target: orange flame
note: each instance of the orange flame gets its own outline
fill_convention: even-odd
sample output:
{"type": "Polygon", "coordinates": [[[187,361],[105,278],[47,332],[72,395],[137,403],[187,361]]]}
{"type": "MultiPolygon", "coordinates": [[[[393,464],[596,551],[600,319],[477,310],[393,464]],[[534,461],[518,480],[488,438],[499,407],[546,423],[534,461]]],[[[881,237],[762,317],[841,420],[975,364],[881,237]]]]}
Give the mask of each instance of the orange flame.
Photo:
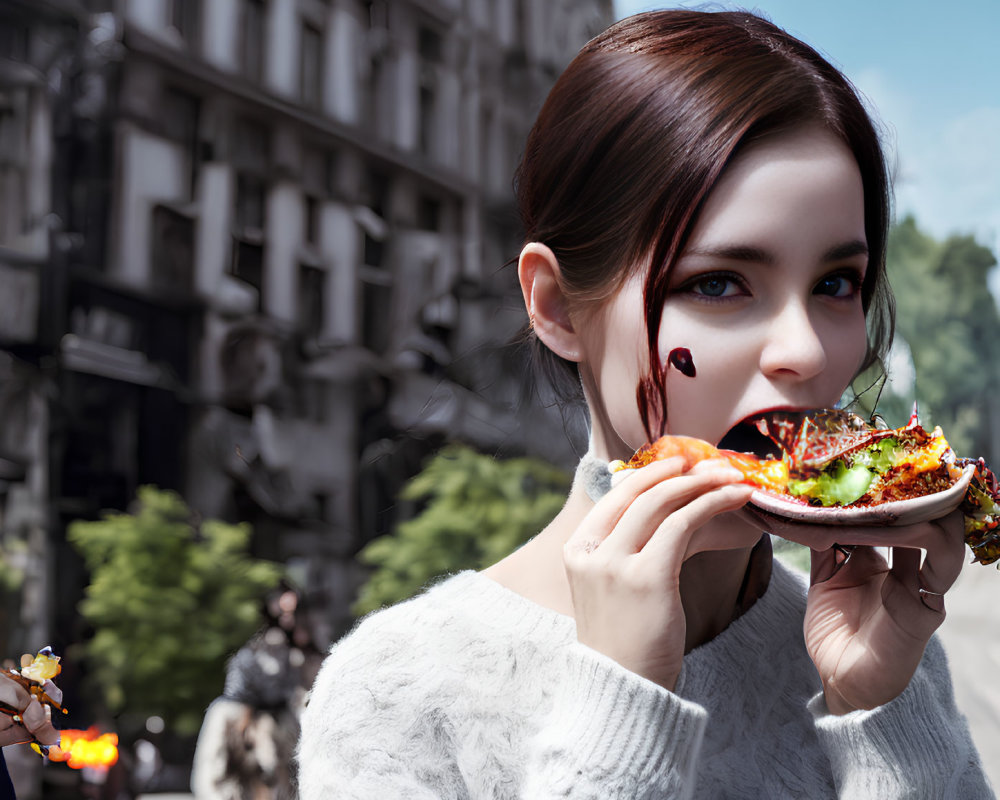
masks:
{"type": "Polygon", "coordinates": [[[105,771],[118,761],[118,735],[114,733],[100,734],[95,726],[86,730],[66,729],[60,731],[61,740],[59,745],[50,747],[47,757],[52,761],[65,761],[70,768],[77,769],[90,768],[105,771]]]}

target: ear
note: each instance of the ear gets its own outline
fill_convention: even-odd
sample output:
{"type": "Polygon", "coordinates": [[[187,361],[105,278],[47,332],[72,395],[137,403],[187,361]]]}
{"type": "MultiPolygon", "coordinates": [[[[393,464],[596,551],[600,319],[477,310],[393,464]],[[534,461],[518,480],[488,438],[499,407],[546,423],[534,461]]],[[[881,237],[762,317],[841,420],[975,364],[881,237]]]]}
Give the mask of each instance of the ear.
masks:
{"type": "Polygon", "coordinates": [[[534,331],[541,341],[558,356],[577,363],[581,360],[581,346],[569,313],[569,303],[563,291],[560,268],[554,253],[544,244],[533,242],[524,246],[519,259],[518,274],[525,304],[534,331]]]}

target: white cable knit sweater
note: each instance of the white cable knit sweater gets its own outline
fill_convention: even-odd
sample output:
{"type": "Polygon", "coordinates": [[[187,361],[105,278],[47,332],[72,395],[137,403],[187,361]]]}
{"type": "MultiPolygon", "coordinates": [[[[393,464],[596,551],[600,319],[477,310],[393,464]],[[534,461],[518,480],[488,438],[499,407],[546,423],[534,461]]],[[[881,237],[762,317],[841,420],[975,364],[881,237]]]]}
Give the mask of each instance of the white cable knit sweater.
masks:
{"type": "Polygon", "coordinates": [[[641,798],[924,798],[993,798],[963,718],[956,710],[943,650],[933,639],[912,682],[900,697],[879,709],[838,717],[826,714],[818,678],[802,642],[805,584],[777,561],[766,594],[716,638],[687,655],[675,694],[643,679],[576,641],[574,620],[534,604],[476,572],[460,573],[407,603],[371,615],[332,650],[319,675],[303,719],[300,747],[300,794],[302,799],[583,798],[610,800],[641,798]]]}

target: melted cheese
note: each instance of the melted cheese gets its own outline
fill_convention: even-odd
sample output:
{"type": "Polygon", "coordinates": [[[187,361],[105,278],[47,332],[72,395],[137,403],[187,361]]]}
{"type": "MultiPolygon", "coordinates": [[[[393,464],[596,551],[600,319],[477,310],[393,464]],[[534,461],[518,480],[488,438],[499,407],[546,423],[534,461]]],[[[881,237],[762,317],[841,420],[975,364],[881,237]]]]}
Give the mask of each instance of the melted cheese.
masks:
{"type": "Polygon", "coordinates": [[[939,468],[946,453],[950,450],[950,446],[944,437],[939,427],[932,432],[932,439],[924,446],[915,451],[910,452],[904,451],[900,456],[897,466],[907,466],[915,473],[928,472],[939,468]]]}

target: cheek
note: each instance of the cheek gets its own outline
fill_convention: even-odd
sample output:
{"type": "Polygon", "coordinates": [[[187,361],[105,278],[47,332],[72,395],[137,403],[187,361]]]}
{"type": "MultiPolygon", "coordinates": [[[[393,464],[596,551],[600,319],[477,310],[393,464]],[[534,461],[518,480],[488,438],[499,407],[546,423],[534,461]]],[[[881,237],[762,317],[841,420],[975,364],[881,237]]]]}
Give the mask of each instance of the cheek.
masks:
{"type": "Polygon", "coordinates": [[[733,327],[706,325],[698,320],[689,318],[682,312],[664,315],[659,338],[661,357],[666,362],[674,348],[685,348],[690,351],[694,370],[694,378],[667,362],[666,385],[668,402],[667,431],[672,434],[693,436],[715,442],[722,434],[715,429],[725,425],[749,385],[757,362],[754,344],[746,334],[733,327]]]}
{"type": "Polygon", "coordinates": [[[616,302],[597,315],[582,322],[578,328],[586,359],[580,370],[591,393],[593,422],[600,423],[605,414],[612,433],[634,450],[646,441],[637,404],[637,387],[646,370],[647,357],[645,328],[638,302],[627,303],[616,297],[616,302]]]}
{"type": "Polygon", "coordinates": [[[866,319],[860,308],[850,324],[837,326],[831,334],[832,345],[828,349],[830,364],[836,367],[838,381],[842,383],[842,390],[854,379],[865,359],[868,347],[866,319]]]}
{"type": "Polygon", "coordinates": [[[697,375],[693,379],[672,367],[668,367],[666,385],[668,402],[667,431],[672,434],[692,436],[713,442],[720,438],[736,407],[751,383],[753,358],[751,353],[727,347],[728,342],[716,341],[709,347],[695,340],[690,346],[697,375]]]}
{"type": "Polygon", "coordinates": [[[637,389],[641,380],[645,376],[647,359],[642,336],[628,337],[639,344],[631,348],[622,348],[608,354],[601,382],[603,395],[611,421],[618,436],[633,450],[645,443],[646,439],[638,406],[637,389]]]}

